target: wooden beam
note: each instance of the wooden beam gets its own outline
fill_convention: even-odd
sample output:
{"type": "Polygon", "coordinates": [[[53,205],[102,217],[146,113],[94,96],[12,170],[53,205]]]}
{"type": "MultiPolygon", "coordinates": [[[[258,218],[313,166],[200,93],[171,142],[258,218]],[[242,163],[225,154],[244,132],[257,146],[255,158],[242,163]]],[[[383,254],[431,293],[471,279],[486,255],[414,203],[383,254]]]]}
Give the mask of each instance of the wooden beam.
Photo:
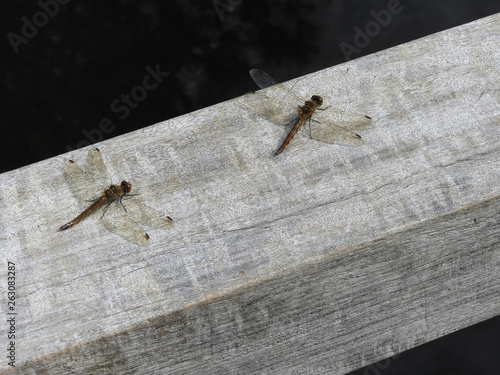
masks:
{"type": "MultiPolygon", "coordinates": [[[[206,373],[345,373],[497,315],[500,310],[500,220],[500,138],[498,134],[500,119],[500,14],[483,19],[303,77],[290,83],[304,96],[321,94],[326,104],[348,111],[366,113],[374,119],[371,129],[361,132],[366,144],[356,148],[325,144],[304,137],[295,139],[279,157],[272,157],[286,130],[245,109],[247,95],[98,144],[114,183],[130,180],[143,201],[174,218],[171,230],[147,230],[151,238],[149,247],[137,246],[107,231],[96,214],[63,233],[56,230],[80,212],[63,176],[63,165],[70,158],[84,165],[87,148],[3,174],[0,179],[0,242],[5,271],[8,261],[15,264],[16,311],[15,368],[3,367],[4,373],[103,373],[206,373]]],[[[7,303],[1,303],[4,318],[8,316],[7,303]]],[[[7,283],[2,282],[0,292],[7,296],[7,283]]]]}

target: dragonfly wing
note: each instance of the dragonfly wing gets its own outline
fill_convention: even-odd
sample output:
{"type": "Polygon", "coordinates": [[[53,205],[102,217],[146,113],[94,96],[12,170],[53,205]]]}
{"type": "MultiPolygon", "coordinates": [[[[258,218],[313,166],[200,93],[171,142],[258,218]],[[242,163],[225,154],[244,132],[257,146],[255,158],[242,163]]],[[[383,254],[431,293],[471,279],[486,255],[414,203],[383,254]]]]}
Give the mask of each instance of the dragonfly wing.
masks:
{"type": "Polygon", "coordinates": [[[170,218],[159,211],[143,204],[136,199],[128,199],[123,202],[128,214],[135,222],[159,229],[166,229],[172,226],[172,221],[170,218]]]}
{"type": "Polygon", "coordinates": [[[360,129],[365,129],[369,127],[371,123],[371,118],[361,114],[358,114],[346,112],[335,108],[329,107],[324,109],[318,109],[313,116],[313,119],[320,122],[325,124],[332,123],[337,125],[345,129],[355,130],[360,129]]]}
{"type": "MultiPolygon", "coordinates": [[[[267,88],[272,86],[273,88],[267,92],[275,100],[282,105],[286,105],[290,106],[295,109],[305,104],[305,100],[295,93],[293,90],[282,83],[279,83],[263,71],[256,69],[250,70],[250,74],[255,83],[262,89],[267,88]]],[[[283,107],[282,110],[286,110],[283,107]]]]}
{"type": "Polygon", "coordinates": [[[256,84],[262,89],[278,84],[279,83],[266,73],[261,70],[257,69],[250,69],[249,73],[256,84]]]}
{"type": "Polygon", "coordinates": [[[281,104],[272,98],[260,92],[255,93],[249,93],[244,96],[245,99],[241,102],[246,108],[264,118],[278,125],[283,126],[288,124],[294,120],[297,116],[297,110],[281,104]]]}
{"type": "Polygon", "coordinates": [[[97,197],[91,195],[96,192],[84,170],[79,167],[76,163],[70,160],[65,164],[63,169],[65,178],[68,183],[73,194],[80,204],[88,206],[88,201],[97,197]]]}
{"type": "Polygon", "coordinates": [[[149,243],[149,236],[144,232],[140,226],[129,217],[119,201],[118,199],[107,206],[104,216],[101,217],[101,221],[108,230],[121,237],[135,244],[142,246],[147,246],[149,243]]]}
{"type": "Polygon", "coordinates": [[[99,189],[103,189],[107,187],[111,183],[99,149],[94,148],[89,151],[87,158],[87,172],[90,178],[96,185],[99,189]]]}
{"type": "Polygon", "coordinates": [[[320,123],[315,123],[311,125],[311,138],[319,141],[331,144],[337,144],[349,146],[357,146],[363,144],[362,138],[353,132],[335,125],[331,125],[320,123]]]}
{"type": "MultiPolygon", "coordinates": [[[[261,88],[267,88],[273,86],[273,88],[265,93],[271,95],[273,100],[277,101],[276,107],[282,106],[281,111],[289,110],[282,105],[284,105],[296,109],[300,106],[304,105],[305,100],[298,95],[290,88],[278,82],[263,71],[256,69],[250,70],[250,74],[255,83],[261,88]]],[[[371,119],[365,115],[346,112],[330,107],[323,110],[317,110],[314,116],[318,121],[335,123],[344,128],[349,129],[361,129],[370,125],[371,119]],[[323,121],[320,117],[325,119],[323,121]]]]}

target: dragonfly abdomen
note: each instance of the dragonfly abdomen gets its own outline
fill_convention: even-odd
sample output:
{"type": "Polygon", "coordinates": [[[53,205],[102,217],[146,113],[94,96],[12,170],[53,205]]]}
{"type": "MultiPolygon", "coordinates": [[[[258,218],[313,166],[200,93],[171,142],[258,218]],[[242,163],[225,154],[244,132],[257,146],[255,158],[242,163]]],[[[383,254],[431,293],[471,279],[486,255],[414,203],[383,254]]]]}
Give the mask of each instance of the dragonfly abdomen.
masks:
{"type": "Polygon", "coordinates": [[[311,117],[319,105],[315,101],[309,100],[305,102],[304,106],[300,107],[298,112],[298,116],[291,130],[287,136],[278,150],[276,151],[275,156],[279,155],[288,145],[296,134],[300,129],[307,119],[311,117]]]}
{"type": "Polygon", "coordinates": [[[104,194],[100,197],[79,215],[75,218],[69,222],[65,224],[59,228],[60,231],[68,229],[77,224],[98,210],[107,203],[109,202],[109,198],[104,194]]]}

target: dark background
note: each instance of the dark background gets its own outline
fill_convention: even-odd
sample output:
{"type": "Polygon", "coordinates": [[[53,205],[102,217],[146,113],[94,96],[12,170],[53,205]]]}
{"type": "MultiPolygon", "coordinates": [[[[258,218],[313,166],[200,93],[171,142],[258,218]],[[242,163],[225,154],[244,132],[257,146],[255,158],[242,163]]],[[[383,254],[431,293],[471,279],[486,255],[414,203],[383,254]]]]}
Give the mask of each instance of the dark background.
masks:
{"type": "MultiPolygon", "coordinates": [[[[102,140],[107,139],[235,97],[257,88],[248,75],[249,68],[260,68],[282,81],[345,62],[346,56],[339,46],[342,42],[354,45],[355,27],[363,28],[373,19],[373,12],[386,10],[390,1],[335,0],[305,1],[215,0],[196,1],[124,0],[108,1],[58,0],[63,3],[54,7],[55,0],[42,0],[41,2],[11,1],[4,3],[1,17],[2,39],[0,64],[3,84],[0,123],[3,141],[0,150],[0,172],[11,170],[102,140]],[[161,71],[170,73],[156,88],[147,91],[147,97],[133,102],[128,114],[117,108],[123,106],[122,95],[139,92],[148,66],[154,70],[158,64],[161,71]],[[111,123],[108,134],[98,129],[103,119],[109,119],[111,123]],[[37,23],[36,30],[26,28],[26,22],[37,23]],[[44,12],[41,3],[51,4],[44,12]]],[[[500,374],[500,317],[491,320],[414,349],[376,367],[362,369],[355,374],[500,374]]],[[[350,55],[352,59],[500,12],[500,2],[496,0],[443,0],[438,2],[401,0],[402,12],[391,16],[390,22],[360,50],[350,55]]]]}

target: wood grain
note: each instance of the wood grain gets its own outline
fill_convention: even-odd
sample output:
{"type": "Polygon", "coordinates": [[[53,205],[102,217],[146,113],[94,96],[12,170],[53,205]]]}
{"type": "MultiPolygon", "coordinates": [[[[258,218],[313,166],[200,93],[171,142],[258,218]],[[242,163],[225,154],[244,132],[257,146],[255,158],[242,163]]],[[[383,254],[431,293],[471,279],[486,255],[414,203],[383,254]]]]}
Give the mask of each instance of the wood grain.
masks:
{"type": "MultiPolygon", "coordinates": [[[[69,158],[84,164],[87,148],[0,175],[0,241],[3,263],[14,261],[17,268],[18,339],[16,345],[19,363],[15,369],[2,368],[3,373],[183,374],[344,373],[494,316],[500,311],[500,246],[498,213],[500,208],[500,83],[500,14],[480,20],[303,77],[291,83],[305,97],[320,93],[327,105],[373,117],[373,128],[360,132],[366,145],[355,148],[322,143],[298,136],[280,156],[272,157],[287,131],[244,108],[245,96],[121,136],[98,145],[114,182],[126,179],[148,205],[169,215],[175,221],[172,230],[147,230],[151,238],[149,248],[138,247],[107,231],[95,216],[62,233],[57,228],[78,214],[78,206],[63,177],[62,166],[69,158]]],[[[6,284],[1,282],[0,292],[6,296],[6,284]]],[[[6,303],[0,305],[6,317],[6,303]]]]}

